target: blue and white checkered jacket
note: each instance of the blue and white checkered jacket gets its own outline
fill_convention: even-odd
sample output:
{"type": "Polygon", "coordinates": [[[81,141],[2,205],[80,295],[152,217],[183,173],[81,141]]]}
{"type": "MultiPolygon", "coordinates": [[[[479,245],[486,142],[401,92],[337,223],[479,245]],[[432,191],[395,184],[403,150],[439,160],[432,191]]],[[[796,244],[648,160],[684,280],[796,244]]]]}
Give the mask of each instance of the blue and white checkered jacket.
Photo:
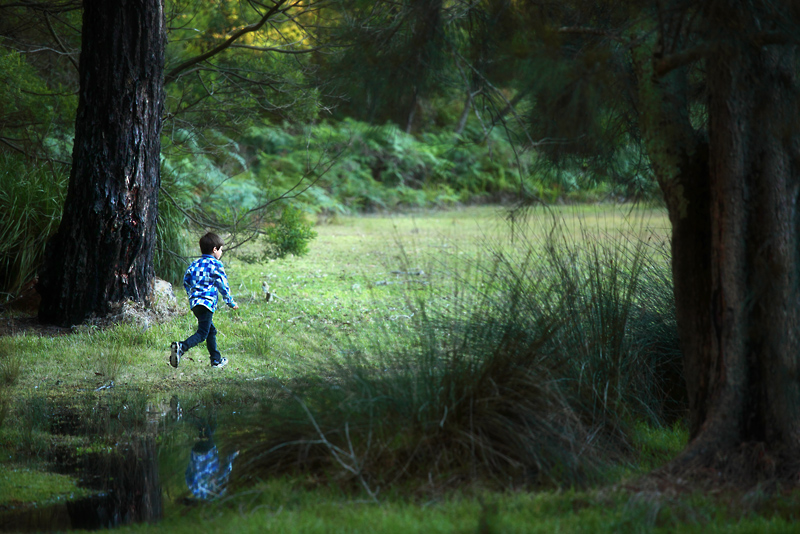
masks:
{"type": "Polygon", "coordinates": [[[185,274],[183,284],[189,298],[191,309],[200,304],[212,312],[216,312],[217,300],[217,291],[221,295],[228,306],[232,308],[237,305],[231,293],[226,274],[222,262],[218,260],[212,255],[204,254],[190,265],[185,274]]]}
{"type": "Polygon", "coordinates": [[[236,455],[229,455],[224,464],[220,464],[218,449],[215,445],[209,451],[203,452],[192,451],[190,461],[185,474],[187,486],[196,498],[210,500],[225,494],[227,481],[232,470],[232,462],[236,455]]]}

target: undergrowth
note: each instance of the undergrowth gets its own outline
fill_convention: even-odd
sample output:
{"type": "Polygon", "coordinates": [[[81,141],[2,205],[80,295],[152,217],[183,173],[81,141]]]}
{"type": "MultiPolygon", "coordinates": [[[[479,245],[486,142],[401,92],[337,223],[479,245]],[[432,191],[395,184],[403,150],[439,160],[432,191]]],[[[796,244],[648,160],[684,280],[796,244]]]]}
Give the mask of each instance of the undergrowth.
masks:
{"type": "Polygon", "coordinates": [[[44,248],[48,239],[56,230],[60,221],[62,206],[66,191],[67,178],[65,169],[60,166],[32,166],[23,158],[0,153],[0,303],[16,294],[34,278],[44,254],[44,248]]]}
{"type": "MultiPolygon", "coordinates": [[[[454,272],[457,282],[446,295],[432,291],[407,295],[409,309],[415,310],[411,323],[385,323],[367,336],[353,336],[341,350],[342,357],[312,374],[320,378],[288,385],[273,382],[267,389],[280,398],[255,415],[235,439],[243,449],[243,460],[252,476],[267,477],[283,473],[324,472],[327,479],[362,490],[375,499],[380,488],[402,484],[430,491],[467,484],[487,484],[497,488],[590,486],[602,481],[608,467],[635,460],[630,435],[638,421],[658,426],[679,420],[685,408],[668,267],[662,251],[648,245],[646,229],[640,228],[633,239],[610,235],[599,240],[585,233],[572,237],[559,221],[543,235],[517,228],[515,246],[488,247],[484,259],[454,272]]],[[[441,269],[456,267],[443,257],[441,269]]]]}

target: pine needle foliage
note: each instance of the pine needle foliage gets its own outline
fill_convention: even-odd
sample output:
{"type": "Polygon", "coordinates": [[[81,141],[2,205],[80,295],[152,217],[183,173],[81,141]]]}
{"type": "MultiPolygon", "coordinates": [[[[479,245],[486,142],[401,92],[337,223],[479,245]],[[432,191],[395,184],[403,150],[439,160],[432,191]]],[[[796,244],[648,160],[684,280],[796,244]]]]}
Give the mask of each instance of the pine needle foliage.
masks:
{"type": "Polygon", "coordinates": [[[154,257],[154,264],[156,275],[175,285],[182,283],[184,273],[188,263],[185,259],[193,254],[188,245],[185,230],[188,224],[187,218],[181,208],[174,200],[184,201],[187,194],[186,188],[181,185],[167,165],[162,165],[162,176],[161,191],[158,202],[158,221],[156,230],[157,242],[154,257]]]}

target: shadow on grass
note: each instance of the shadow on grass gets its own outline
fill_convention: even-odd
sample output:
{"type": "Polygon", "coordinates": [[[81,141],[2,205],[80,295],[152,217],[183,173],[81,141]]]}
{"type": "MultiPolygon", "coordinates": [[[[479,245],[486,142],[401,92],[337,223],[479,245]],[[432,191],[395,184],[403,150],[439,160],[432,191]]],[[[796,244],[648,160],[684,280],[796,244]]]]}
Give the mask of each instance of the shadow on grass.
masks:
{"type": "Polygon", "coordinates": [[[315,473],[323,480],[366,493],[370,499],[377,499],[381,488],[401,486],[424,492],[474,485],[502,488],[588,487],[603,482],[617,464],[636,461],[630,435],[637,421],[657,426],[680,420],[686,405],[676,336],[669,264],[663,250],[651,245],[645,226],[598,237],[596,228],[567,229],[558,219],[542,233],[517,226],[514,243],[487,244],[482,260],[464,265],[455,258],[439,257],[439,270],[450,272],[454,282],[444,294],[434,283],[428,291],[408,293],[409,321],[381,322],[367,334],[351,336],[340,350],[340,357],[320,366],[315,375],[327,379],[289,385],[273,383],[264,389],[278,399],[250,416],[234,439],[252,480],[285,474],[315,473]]]}

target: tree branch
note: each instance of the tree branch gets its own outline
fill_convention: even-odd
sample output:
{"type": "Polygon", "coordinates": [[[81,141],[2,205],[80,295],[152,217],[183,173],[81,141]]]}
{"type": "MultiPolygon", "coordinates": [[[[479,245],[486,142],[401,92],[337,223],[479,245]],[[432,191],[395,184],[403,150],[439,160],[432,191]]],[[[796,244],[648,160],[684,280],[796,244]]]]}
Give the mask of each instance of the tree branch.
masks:
{"type": "Polygon", "coordinates": [[[268,52],[277,52],[285,54],[304,54],[326,49],[331,47],[318,47],[306,49],[298,50],[291,50],[283,48],[267,47],[262,47],[250,45],[233,44],[229,46],[232,48],[241,48],[259,51],[268,52]]]}
{"type": "Polygon", "coordinates": [[[45,11],[45,17],[46,24],[50,33],[69,60],[77,72],[79,70],[78,64],[72,56],[72,55],[68,50],[55,31],[50,21],[49,15],[45,11]]]}
{"type": "Polygon", "coordinates": [[[231,234],[231,242],[226,244],[226,250],[234,250],[263,233],[259,226],[263,218],[263,213],[273,205],[279,202],[297,198],[316,184],[333,166],[347,147],[345,146],[328,158],[324,159],[328,151],[324,151],[314,163],[309,160],[306,172],[299,178],[295,184],[278,196],[247,210],[240,214],[235,212],[232,222],[220,222],[209,217],[204,216],[203,212],[199,212],[183,207],[162,185],[159,192],[191,223],[201,228],[211,228],[217,230],[225,230],[231,234]],[[239,235],[245,235],[241,239],[239,235]]]}
{"type": "MultiPolygon", "coordinates": [[[[175,80],[181,72],[191,67],[216,55],[232,46],[239,38],[246,34],[255,32],[262,28],[270,18],[280,11],[290,0],[276,0],[273,5],[261,18],[258,22],[244,27],[237,31],[229,38],[219,45],[204,53],[187,60],[170,70],[165,77],[165,84],[175,80]]],[[[294,0],[292,4],[283,11],[298,4],[301,0],[294,0]]]]}
{"type": "MultiPolygon", "coordinates": [[[[709,56],[718,51],[721,45],[718,41],[717,42],[703,43],[676,54],[669,55],[659,59],[655,63],[655,73],[659,78],[676,69],[694,62],[709,56]]],[[[759,32],[749,36],[749,41],[751,45],[759,48],[764,46],[797,44],[800,40],[796,37],[783,32],[759,32]]]]}
{"type": "Polygon", "coordinates": [[[0,137],[0,144],[4,144],[14,151],[18,152],[28,158],[35,160],[40,160],[52,162],[62,164],[67,166],[71,166],[71,162],[61,160],[49,157],[41,156],[34,153],[30,153],[13,143],[11,139],[1,136],[0,137]]]}
{"type": "Polygon", "coordinates": [[[656,76],[661,77],[676,69],[689,64],[706,57],[712,53],[718,47],[705,43],[679,53],[670,55],[656,60],[654,65],[654,69],[656,76]]]}
{"type": "Polygon", "coordinates": [[[772,45],[777,45],[798,44],[799,40],[797,35],[792,35],[785,32],[761,32],[753,35],[752,41],[754,45],[758,47],[772,45]]]}
{"type": "Polygon", "coordinates": [[[6,3],[0,5],[0,9],[22,8],[47,11],[48,12],[61,12],[77,10],[81,8],[81,0],[67,0],[61,3],[47,2],[28,2],[6,3]]]}
{"type": "Polygon", "coordinates": [[[572,27],[563,27],[558,30],[559,33],[582,34],[593,35],[607,38],[620,43],[626,43],[619,35],[612,34],[607,31],[595,28],[571,26],[572,27]]]}

